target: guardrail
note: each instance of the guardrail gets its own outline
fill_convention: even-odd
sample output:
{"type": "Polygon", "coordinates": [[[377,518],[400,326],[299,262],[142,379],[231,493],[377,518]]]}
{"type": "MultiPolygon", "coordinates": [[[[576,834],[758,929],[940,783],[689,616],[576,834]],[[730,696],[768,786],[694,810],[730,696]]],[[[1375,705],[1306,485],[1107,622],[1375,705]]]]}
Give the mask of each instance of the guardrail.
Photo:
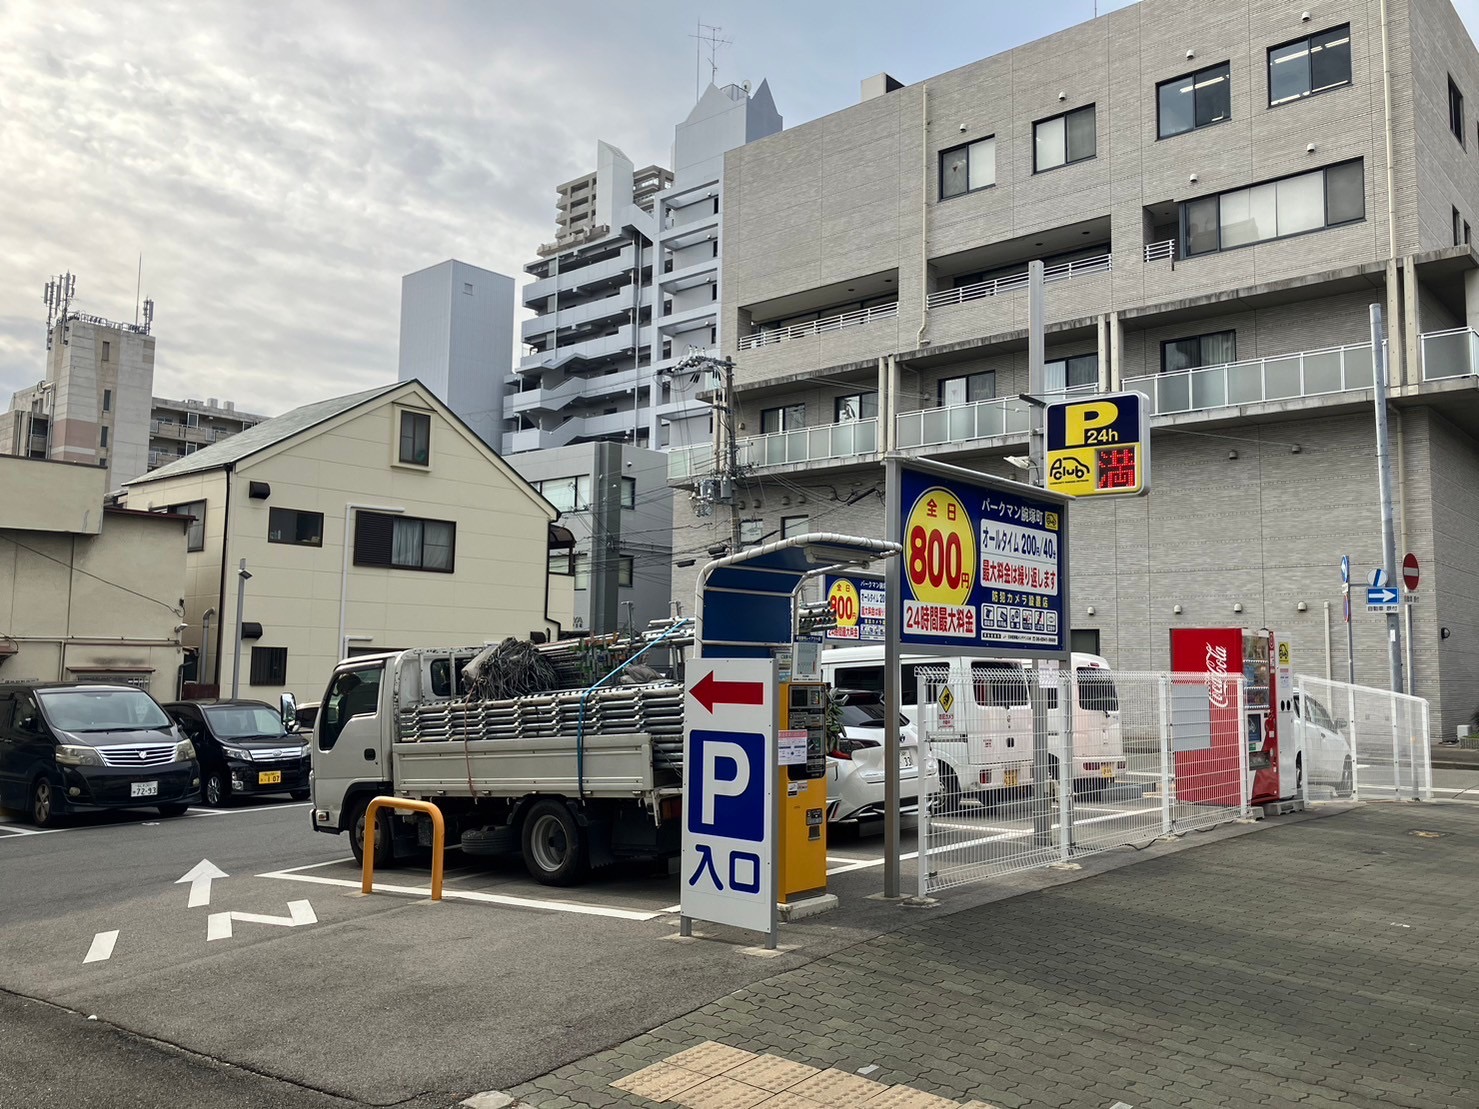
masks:
{"type": "Polygon", "coordinates": [[[1466,327],[1423,334],[1421,338],[1421,362],[1422,380],[1427,381],[1449,379],[1479,373],[1479,333],[1466,327]]]}
{"type": "Polygon", "coordinates": [[[1026,435],[1030,428],[1030,407],[1020,400],[1004,398],[900,413],[896,419],[898,447],[905,448],[955,443],[1006,435],[1026,435]]]}
{"type": "Polygon", "coordinates": [[[751,350],[768,345],[866,324],[875,320],[896,317],[899,305],[895,302],[777,329],[763,329],[739,339],[739,347],[744,350],[751,350]]]}
{"type": "Polygon", "coordinates": [[[1126,390],[1138,390],[1151,398],[1153,414],[1178,413],[1278,400],[1331,394],[1374,386],[1370,343],[1336,347],[1125,379],[1123,386],[1126,390]]]}
{"type": "Polygon", "coordinates": [[[1177,257],[1177,240],[1172,239],[1159,242],[1146,244],[1144,250],[1144,261],[1148,263],[1153,261],[1166,260],[1174,261],[1177,257]]]}
{"type": "Polygon", "coordinates": [[[376,819],[380,810],[385,808],[398,809],[423,813],[431,817],[433,828],[431,883],[431,901],[442,901],[445,837],[444,819],[437,806],[428,802],[379,795],[370,801],[365,814],[365,829],[363,850],[362,895],[370,895],[373,891],[376,819]]]}
{"type": "MultiPolygon", "coordinates": [[[[1029,280],[1028,270],[1017,274],[929,294],[927,304],[930,309],[991,297],[1026,288],[1029,280]]],[[[1046,268],[1044,272],[1044,283],[1051,283],[1088,275],[1110,272],[1112,268],[1112,253],[1070,262],[1046,268]]]]}

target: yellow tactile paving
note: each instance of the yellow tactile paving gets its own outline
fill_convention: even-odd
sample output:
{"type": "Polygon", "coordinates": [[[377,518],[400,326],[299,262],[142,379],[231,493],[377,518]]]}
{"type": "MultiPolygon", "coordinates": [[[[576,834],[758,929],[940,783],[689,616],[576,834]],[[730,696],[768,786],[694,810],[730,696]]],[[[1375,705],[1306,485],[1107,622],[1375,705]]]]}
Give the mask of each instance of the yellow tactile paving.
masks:
{"type": "Polygon", "coordinates": [[[800,1082],[818,1073],[818,1068],[770,1054],[762,1054],[725,1072],[725,1076],[770,1091],[778,1092],[788,1090],[800,1082]]]}
{"type": "Polygon", "coordinates": [[[811,1099],[831,1109],[856,1109],[883,1088],[879,1083],[833,1068],[819,1072],[792,1087],[790,1091],[811,1099]]]}
{"type": "Polygon", "coordinates": [[[724,1076],[716,1076],[671,1097],[672,1102],[690,1109],[752,1109],[771,1096],[771,1091],[760,1089],[724,1076]]]}
{"type": "Polygon", "coordinates": [[[666,1062],[712,1076],[722,1074],[742,1064],[758,1058],[757,1054],[713,1041],[705,1041],[667,1058],[666,1062]]]}
{"type": "Polygon", "coordinates": [[[951,1099],[929,1093],[906,1086],[893,1086],[885,1088],[863,1103],[864,1109],[958,1109],[958,1103],[951,1099]]]}
{"type": "Polygon", "coordinates": [[[612,1087],[655,1101],[666,1101],[688,1089],[707,1081],[710,1076],[700,1072],[686,1069],[664,1061],[652,1065],[611,1083],[612,1087]]]}

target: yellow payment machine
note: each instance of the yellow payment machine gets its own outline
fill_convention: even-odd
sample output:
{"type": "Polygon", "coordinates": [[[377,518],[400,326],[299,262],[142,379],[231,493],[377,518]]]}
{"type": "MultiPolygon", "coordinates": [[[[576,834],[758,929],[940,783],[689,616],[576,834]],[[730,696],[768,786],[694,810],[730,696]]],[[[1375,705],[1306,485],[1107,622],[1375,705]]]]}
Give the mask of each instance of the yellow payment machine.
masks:
{"type": "Polygon", "coordinates": [[[825,892],[827,875],[825,814],[827,802],[825,721],[827,702],[827,685],[820,682],[785,681],[780,683],[780,787],[778,798],[778,855],[777,896],[781,903],[825,892]]]}

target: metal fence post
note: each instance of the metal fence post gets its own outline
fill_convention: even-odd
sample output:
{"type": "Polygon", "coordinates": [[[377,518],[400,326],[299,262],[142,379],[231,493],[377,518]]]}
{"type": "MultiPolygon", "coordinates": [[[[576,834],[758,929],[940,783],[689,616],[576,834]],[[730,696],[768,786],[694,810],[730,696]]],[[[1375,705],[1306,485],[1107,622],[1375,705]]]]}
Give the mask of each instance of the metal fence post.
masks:
{"type": "Polygon", "coordinates": [[[925,668],[917,668],[916,673],[916,703],[918,707],[918,737],[917,750],[919,765],[916,772],[920,785],[918,806],[916,867],[917,871],[917,896],[923,902],[928,896],[930,820],[934,789],[939,780],[939,768],[934,762],[926,691],[928,684],[925,668]]]}
{"type": "Polygon", "coordinates": [[[1307,730],[1304,723],[1309,713],[1308,707],[1308,693],[1303,675],[1295,674],[1293,681],[1293,693],[1299,703],[1300,711],[1297,715],[1299,721],[1298,734],[1297,756],[1304,772],[1300,775],[1300,799],[1305,807],[1309,807],[1309,782],[1311,775],[1311,764],[1303,762],[1303,755],[1308,753],[1307,730]]]}
{"type": "Polygon", "coordinates": [[[1422,727],[1418,740],[1420,744],[1418,755],[1421,759],[1422,771],[1422,783],[1418,799],[1426,801],[1432,801],[1432,777],[1430,715],[1430,706],[1428,700],[1422,700],[1421,705],[1422,727]]]}
{"type": "Polygon", "coordinates": [[[1159,677],[1159,689],[1158,702],[1160,749],[1160,783],[1162,818],[1162,835],[1170,835],[1172,828],[1171,803],[1171,745],[1169,700],[1170,678],[1168,674],[1162,673],[1159,677]]]}
{"type": "Polygon", "coordinates": [[[1399,738],[1399,727],[1397,711],[1397,694],[1394,690],[1389,695],[1389,715],[1391,723],[1393,786],[1393,799],[1400,799],[1401,793],[1401,752],[1399,738]]]}
{"type": "Polygon", "coordinates": [[[1076,703],[1075,690],[1075,674],[1071,663],[1060,667],[1058,684],[1059,690],[1058,701],[1065,719],[1062,727],[1063,747],[1060,753],[1059,796],[1059,840],[1060,862],[1069,863],[1073,841],[1073,825],[1075,818],[1074,789],[1074,736],[1073,727],[1076,703]]]}
{"type": "Polygon", "coordinates": [[[1347,724],[1350,735],[1350,755],[1352,763],[1351,800],[1356,801],[1360,800],[1359,779],[1359,750],[1356,711],[1356,699],[1355,686],[1352,684],[1347,687],[1348,699],[1348,709],[1347,724]]]}
{"type": "Polygon", "coordinates": [[[1235,726],[1237,730],[1237,741],[1240,785],[1239,808],[1239,820],[1249,820],[1250,783],[1248,762],[1249,746],[1245,737],[1246,719],[1245,686],[1243,675],[1238,675],[1234,682],[1236,689],[1238,711],[1235,726]]]}

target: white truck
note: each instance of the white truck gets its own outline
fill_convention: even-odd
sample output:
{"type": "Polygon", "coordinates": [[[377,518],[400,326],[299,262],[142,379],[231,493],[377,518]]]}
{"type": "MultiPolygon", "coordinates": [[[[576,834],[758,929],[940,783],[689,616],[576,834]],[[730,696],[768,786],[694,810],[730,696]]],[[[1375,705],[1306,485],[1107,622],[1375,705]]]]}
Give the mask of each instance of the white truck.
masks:
{"type": "MultiPolygon", "coordinates": [[[[433,802],[444,815],[447,845],[460,843],[464,854],[522,854],[528,873],[546,885],[570,885],[580,882],[589,868],[627,857],[673,857],[680,849],[683,687],[674,681],[654,681],[597,690],[568,690],[504,699],[469,698],[462,669],[483,649],[425,648],[345,659],[334,669],[315,720],[312,745],[312,821],[315,831],[349,835],[356,860],[363,859],[366,806],[379,794],[433,802]]],[[[430,823],[425,815],[381,812],[375,832],[375,861],[382,867],[432,841],[430,823]]]]}

